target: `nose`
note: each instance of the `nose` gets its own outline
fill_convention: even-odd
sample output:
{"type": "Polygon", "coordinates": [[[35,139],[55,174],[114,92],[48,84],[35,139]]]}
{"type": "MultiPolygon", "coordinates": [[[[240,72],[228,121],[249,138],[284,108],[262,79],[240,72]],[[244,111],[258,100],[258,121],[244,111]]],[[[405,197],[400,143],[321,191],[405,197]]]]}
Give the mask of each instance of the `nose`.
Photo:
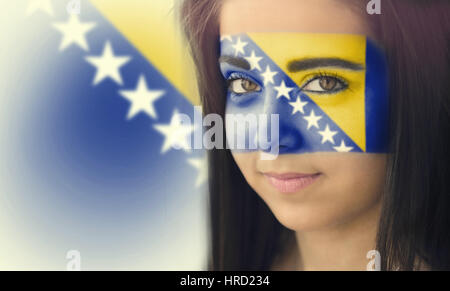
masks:
{"type": "MultiPolygon", "coordinates": [[[[288,153],[300,152],[304,146],[304,139],[302,136],[298,122],[293,116],[293,112],[292,107],[289,103],[294,101],[301,92],[298,87],[289,94],[290,98],[285,97],[277,98],[276,93],[272,92],[268,93],[265,97],[264,107],[263,111],[265,116],[267,116],[266,120],[263,124],[263,130],[266,130],[270,146],[260,149],[265,152],[278,152],[279,154],[288,153]],[[270,118],[278,116],[278,125],[275,118],[270,118]]],[[[259,140],[260,144],[265,141],[259,140]]]]}

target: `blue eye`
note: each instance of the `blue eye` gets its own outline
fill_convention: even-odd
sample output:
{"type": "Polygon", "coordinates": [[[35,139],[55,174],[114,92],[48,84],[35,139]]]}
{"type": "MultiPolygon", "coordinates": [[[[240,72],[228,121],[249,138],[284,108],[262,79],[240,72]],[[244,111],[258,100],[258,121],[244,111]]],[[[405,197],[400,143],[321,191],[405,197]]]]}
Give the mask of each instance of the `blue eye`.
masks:
{"type": "Polygon", "coordinates": [[[234,74],[231,74],[227,81],[229,91],[235,94],[240,95],[248,93],[257,92],[261,91],[261,87],[255,82],[248,77],[243,74],[236,73],[232,73],[234,74]]]}

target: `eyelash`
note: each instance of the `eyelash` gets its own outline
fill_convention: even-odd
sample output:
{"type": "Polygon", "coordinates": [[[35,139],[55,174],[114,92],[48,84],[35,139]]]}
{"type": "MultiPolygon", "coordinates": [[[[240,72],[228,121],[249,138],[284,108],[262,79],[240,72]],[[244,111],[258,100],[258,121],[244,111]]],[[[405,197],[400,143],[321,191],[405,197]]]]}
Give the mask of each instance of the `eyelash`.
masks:
{"type": "MultiPolygon", "coordinates": [[[[234,72],[230,74],[226,81],[227,86],[227,90],[232,82],[236,80],[243,79],[257,84],[260,86],[258,82],[247,76],[247,75],[240,72],[234,72]]],[[[248,93],[237,93],[233,92],[231,93],[238,96],[243,95],[248,93]]]]}
{"type": "MultiPolygon", "coordinates": [[[[305,81],[303,86],[299,89],[302,89],[309,85],[312,81],[325,77],[331,78],[335,78],[337,81],[342,83],[342,88],[339,90],[335,92],[331,92],[331,94],[333,93],[337,93],[343,90],[350,89],[347,81],[341,77],[336,73],[331,73],[322,71],[318,71],[318,73],[316,73],[305,81]]],[[[258,82],[257,82],[245,74],[244,74],[240,72],[232,72],[226,80],[227,90],[232,82],[236,80],[243,79],[248,81],[253,82],[259,85],[258,82]]],[[[232,92],[233,95],[240,96],[248,93],[240,93],[232,92]]],[[[313,93],[322,94],[330,94],[330,92],[315,92],[313,93]]]]}
{"type": "MultiPolygon", "coordinates": [[[[309,85],[312,81],[325,77],[332,78],[334,78],[343,84],[342,85],[343,88],[336,92],[333,93],[336,93],[349,88],[349,85],[347,81],[341,77],[336,73],[330,73],[322,71],[317,71],[319,72],[313,75],[314,76],[309,77],[301,88],[302,89],[309,85]]],[[[316,92],[314,93],[321,94],[330,94],[330,92],[316,92]]]]}

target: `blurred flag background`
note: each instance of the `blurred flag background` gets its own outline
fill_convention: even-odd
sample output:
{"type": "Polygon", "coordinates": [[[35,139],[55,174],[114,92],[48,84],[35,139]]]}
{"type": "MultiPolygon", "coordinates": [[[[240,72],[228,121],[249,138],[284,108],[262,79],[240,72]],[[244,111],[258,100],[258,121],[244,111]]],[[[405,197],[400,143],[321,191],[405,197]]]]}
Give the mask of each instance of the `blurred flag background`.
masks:
{"type": "Polygon", "coordinates": [[[194,107],[198,102],[192,68],[176,19],[176,2],[171,0],[19,0],[3,2],[0,8],[0,90],[0,269],[65,270],[69,260],[66,256],[71,249],[80,252],[82,270],[203,270],[206,260],[206,168],[204,151],[187,149],[185,143],[197,129],[178,122],[176,112],[194,115],[194,107]],[[174,144],[183,148],[175,151],[174,144]]]}

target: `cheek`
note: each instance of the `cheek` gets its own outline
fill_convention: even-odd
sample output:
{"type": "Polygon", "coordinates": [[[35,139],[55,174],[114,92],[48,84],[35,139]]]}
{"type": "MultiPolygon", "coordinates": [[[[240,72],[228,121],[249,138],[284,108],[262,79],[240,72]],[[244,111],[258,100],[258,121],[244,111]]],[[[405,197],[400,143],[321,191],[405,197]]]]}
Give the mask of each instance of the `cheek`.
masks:
{"type": "Polygon", "coordinates": [[[359,154],[355,156],[347,156],[329,161],[336,166],[332,166],[322,186],[324,186],[316,192],[317,200],[312,201],[309,208],[305,203],[302,207],[306,216],[314,216],[325,225],[329,223],[348,221],[365,214],[378,205],[382,194],[385,178],[385,155],[375,155],[359,154]]]}
{"type": "Polygon", "coordinates": [[[331,154],[327,155],[315,155],[311,162],[323,169],[324,177],[320,183],[304,193],[303,197],[300,192],[297,197],[291,196],[279,196],[266,189],[258,188],[262,197],[267,203],[281,224],[293,230],[315,230],[355,220],[377,209],[381,197],[385,176],[385,155],[349,154],[331,154]]]}
{"type": "Polygon", "coordinates": [[[342,195],[347,195],[354,198],[355,200],[369,198],[373,196],[378,196],[384,184],[385,174],[386,156],[382,154],[372,155],[363,154],[353,157],[345,157],[340,161],[337,162],[338,166],[330,177],[330,183],[340,191],[342,195]]]}
{"type": "Polygon", "coordinates": [[[386,154],[314,154],[311,159],[299,159],[296,163],[300,164],[311,163],[323,170],[324,176],[322,182],[302,195],[283,195],[277,194],[257,171],[258,152],[246,153],[232,153],[233,157],[247,182],[267,204],[280,223],[293,230],[310,230],[319,229],[353,220],[364,215],[377,207],[382,192],[385,176],[386,154]]]}

